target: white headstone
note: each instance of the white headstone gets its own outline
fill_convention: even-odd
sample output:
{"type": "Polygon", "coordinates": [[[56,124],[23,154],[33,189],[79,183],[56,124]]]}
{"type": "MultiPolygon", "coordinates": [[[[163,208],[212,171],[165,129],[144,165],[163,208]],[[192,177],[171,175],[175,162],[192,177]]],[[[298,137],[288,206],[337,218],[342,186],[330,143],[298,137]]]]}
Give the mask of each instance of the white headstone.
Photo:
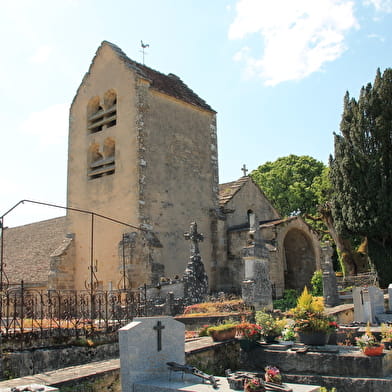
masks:
{"type": "Polygon", "coordinates": [[[389,284],[388,288],[389,304],[389,311],[392,312],[392,284],[389,284]]]}
{"type": "Polygon", "coordinates": [[[384,291],[379,288],[374,286],[370,286],[368,287],[370,302],[373,310],[372,310],[375,316],[385,313],[384,298],[384,291]]]}
{"type": "Polygon", "coordinates": [[[181,364],[185,364],[185,325],[175,320],[171,317],[161,316],[157,317],[135,318],[134,321],[119,330],[119,339],[122,392],[132,392],[135,382],[150,380],[156,378],[161,378],[165,374],[169,374],[167,362],[176,362],[181,364]]]}
{"type": "Polygon", "coordinates": [[[383,291],[375,286],[371,286],[367,287],[355,287],[353,290],[354,314],[354,321],[366,323],[368,322],[372,323],[376,323],[376,315],[384,313],[384,304],[383,291]]]}

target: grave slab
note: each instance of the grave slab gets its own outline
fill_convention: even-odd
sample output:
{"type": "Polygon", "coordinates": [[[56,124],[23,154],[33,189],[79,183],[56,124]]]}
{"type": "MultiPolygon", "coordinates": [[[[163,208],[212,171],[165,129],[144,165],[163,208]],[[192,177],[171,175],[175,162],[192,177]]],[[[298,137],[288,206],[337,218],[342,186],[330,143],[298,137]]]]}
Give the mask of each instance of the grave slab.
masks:
{"type": "MultiPolygon", "coordinates": [[[[122,392],[162,392],[177,391],[212,392],[216,390],[221,392],[233,391],[229,386],[227,379],[223,377],[218,378],[220,386],[216,389],[208,382],[203,383],[200,378],[188,372],[170,371],[167,362],[175,362],[179,364],[185,364],[185,343],[184,338],[185,326],[171,317],[158,316],[158,317],[135,318],[133,322],[119,330],[120,355],[122,392]]],[[[293,392],[308,392],[319,391],[319,386],[293,385],[293,392]]]]}
{"type": "MultiPolygon", "coordinates": [[[[218,389],[213,389],[212,385],[207,383],[193,382],[189,380],[180,381],[182,380],[171,380],[170,382],[168,378],[162,378],[135,383],[134,388],[134,392],[170,392],[174,391],[195,392],[212,392],[216,391],[221,392],[234,392],[234,390],[230,388],[228,381],[225,377],[216,377],[218,384],[218,389]]],[[[316,392],[320,391],[320,386],[285,383],[288,387],[292,388],[293,392],[316,392]]]]}

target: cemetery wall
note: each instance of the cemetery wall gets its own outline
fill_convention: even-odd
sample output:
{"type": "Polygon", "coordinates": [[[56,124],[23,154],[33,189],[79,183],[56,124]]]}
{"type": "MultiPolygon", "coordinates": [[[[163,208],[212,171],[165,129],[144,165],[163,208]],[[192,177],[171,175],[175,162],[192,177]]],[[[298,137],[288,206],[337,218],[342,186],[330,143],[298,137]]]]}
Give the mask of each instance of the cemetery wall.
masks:
{"type": "Polygon", "coordinates": [[[45,372],[70,366],[85,364],[95,361],[99,361],[119,357],[119,343],[112,343],[110,344],[105,344],[94,347],[81,347],[73,346],[58,348],[44,348],[7,352],[3,352],[2,361],[2,378],[15,378],[45,372]]]}
{"type": "Polygon", "coordinates": [[[187,364],[192,365],[205,372],[211,374],[218,376],[225,376],[225,369],[239,369],[240,367],[239,345],[238,341],[231,340],[223,344],[209,346],[202,349],[186,352],[186,360],[187,364]]]}

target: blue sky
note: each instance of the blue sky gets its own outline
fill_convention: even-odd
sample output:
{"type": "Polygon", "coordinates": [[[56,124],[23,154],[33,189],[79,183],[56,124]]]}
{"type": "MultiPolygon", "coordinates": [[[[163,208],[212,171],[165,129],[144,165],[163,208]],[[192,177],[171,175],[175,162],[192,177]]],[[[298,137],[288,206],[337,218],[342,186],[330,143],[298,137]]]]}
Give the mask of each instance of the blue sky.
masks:
{"type": "MultiPolygon", "coordinates": [[[[68,110],[77,89],[100,43],[105,40],[115,43],[132,59],[142,62],[140,40],[150,45],[145,56],[145,64],[164,73],[174,73],[217,111],[220,176],[220,182],[233,181],[242,175],[240,169],[244,162],[251,171],[264,163],[290,154],[309,155],[326,163],[333,150],[333,132],[338,132],[344,93],[348,91],[357,98],[361,86],[373,81],[377,68],[384,69],[392,66],[392,0],[142,0],[119,0],[112,2],[97,0],[1,0],[0,33],[3,40],[0,64],[0,117],[2,138],[0,160],[0,216],[21,199],[30,199],[62,205],[66,205],[66,174],[68,110]]],[[[25,204],[6,216],[4,225],[13,226],[63,214],[61,210],[37,207],[25,204]]]]}

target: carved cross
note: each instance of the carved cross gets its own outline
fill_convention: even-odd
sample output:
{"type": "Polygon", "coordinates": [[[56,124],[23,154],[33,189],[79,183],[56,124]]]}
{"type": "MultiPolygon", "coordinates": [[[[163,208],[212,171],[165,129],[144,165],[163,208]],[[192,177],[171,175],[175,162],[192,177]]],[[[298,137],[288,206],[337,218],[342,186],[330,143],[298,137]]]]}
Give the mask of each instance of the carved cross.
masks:
{"type": "Polygon", "coordinates": [[[245,164],[242,165],[244,166],[240,169],[243,171],[243,175],[246,176],[248,171],[248,169],[247,169],[245,164]]]}
{"type": "Polygon", "coordinates": [[[190,226],[190,231],[184,233],[184,236],[186,240],[190,240],[191,242],[191,256],[200,254],[198,243],[202,241],[203,241],[204,237],[202,233],[198,233],[197,230],[197,226],[196,222],[192,222],[190,226]]]}
{"type": "Polygon", "coordinates": [[[157,321],[157,325],[152,328],[157,331],[157,351],[161,351],[162,349],[162,331],[165,327],[166,326],[162,325],[161,321],[157,321]]]}

